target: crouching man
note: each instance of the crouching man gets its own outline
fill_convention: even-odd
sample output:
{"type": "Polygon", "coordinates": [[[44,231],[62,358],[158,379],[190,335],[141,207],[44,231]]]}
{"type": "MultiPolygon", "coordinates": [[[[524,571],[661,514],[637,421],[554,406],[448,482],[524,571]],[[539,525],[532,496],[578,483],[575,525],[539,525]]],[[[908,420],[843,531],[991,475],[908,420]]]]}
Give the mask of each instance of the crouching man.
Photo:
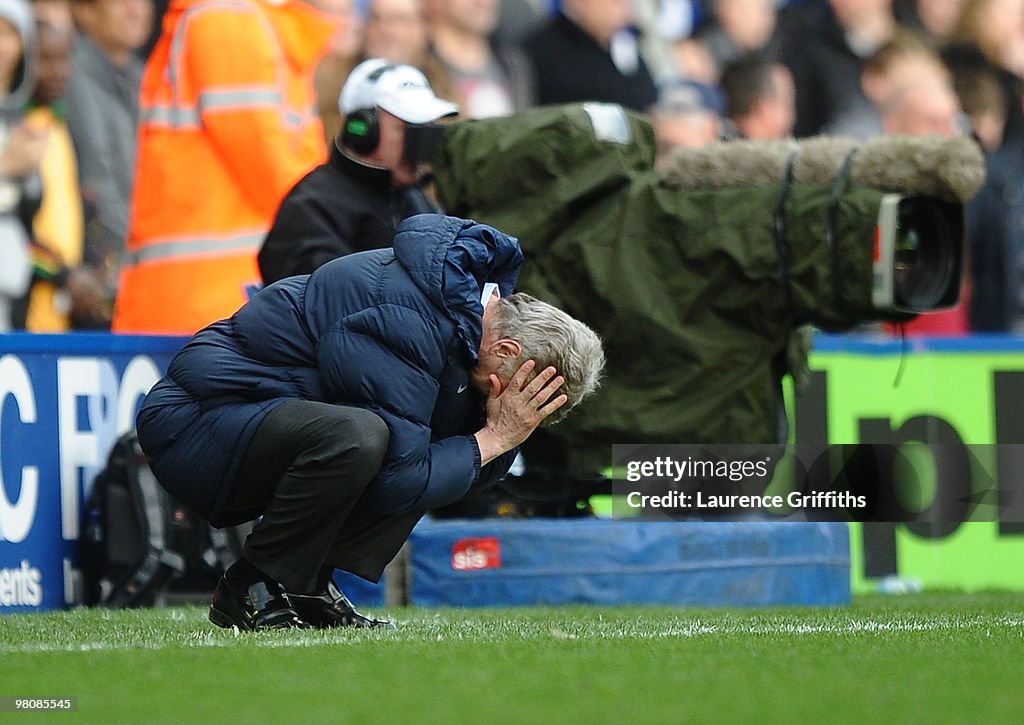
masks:
{"type": "Polygon", "coordinates": [[[391,625],[359,614],[331,580],[336,567],[376,582],[424,512],[496,483],[508,470],[518,446],[545,420],[557,420],[596,389],[604,361],[600,340],[592,330],[554,307],[512,290],[523,258],[517,240],[487,226],[452,217],[425,214],[407,219],[390,247],[333,260],[309,276],[290,277],[264,289],[232,317],[199,331],[170,364],[167,374],[151,390],[137,418],[138,436],[159,481],[170,493],[219,527],[263,517],[246,541],[242,556],[224,575],[214,592],[209,619],[218,626],[244,629],[391,625]]]}

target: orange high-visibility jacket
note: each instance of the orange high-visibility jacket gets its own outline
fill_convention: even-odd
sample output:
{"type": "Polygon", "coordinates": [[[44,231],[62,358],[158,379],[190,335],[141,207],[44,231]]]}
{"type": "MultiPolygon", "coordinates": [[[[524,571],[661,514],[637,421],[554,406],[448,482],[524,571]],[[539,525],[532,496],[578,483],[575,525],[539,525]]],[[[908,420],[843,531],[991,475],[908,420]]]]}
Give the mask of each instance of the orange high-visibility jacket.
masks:
{"type": "Polygon", "coordinates": [[[142,82],[137,167],[126,256],[116,302],[113,329],[117,332],[190,334],[212,322],[231,315],[245,302],[245,287],[260,280],[255,256],[283,196],[303,174],[326,158],[321,123],[315,114],[312,71],[337,25],[303,0],[173,0],[164,18],[163,33],[148,62],[142,82]]]}

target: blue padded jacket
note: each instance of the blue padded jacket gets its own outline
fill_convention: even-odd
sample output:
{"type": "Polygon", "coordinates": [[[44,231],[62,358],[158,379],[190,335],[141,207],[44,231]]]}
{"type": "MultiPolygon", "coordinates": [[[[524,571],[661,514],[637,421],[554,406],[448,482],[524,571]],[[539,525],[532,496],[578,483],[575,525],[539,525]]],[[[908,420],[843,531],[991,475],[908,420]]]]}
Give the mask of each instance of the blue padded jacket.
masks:
{"type": "Polygon", "coordinates": [[[454,217],[421,214],[403,222],[391,248],[364,252],[333,260],[310,275],[287,278],[265,288],[235,314],[198,332],[172,361],[165,376],[150,391],[137,418],[139,440],[159,481],[170,493],[208,519],[216,521],[255,430],[270,410],[291,398],[358,406],[378,414],[390,428],[390,444],[380,472],[364,493],[368,505],[384,515],[431,508],[457,501],[473,486],[497,481],[508,469],[515,452],[504,455],[481,470],[479,450],[473,434],[484,423],[483,397],[468,386],[481,341],[482,284],[496,281],[503,296],[512,293],[523,257],[517,240],[490,227],[454,217]]]}

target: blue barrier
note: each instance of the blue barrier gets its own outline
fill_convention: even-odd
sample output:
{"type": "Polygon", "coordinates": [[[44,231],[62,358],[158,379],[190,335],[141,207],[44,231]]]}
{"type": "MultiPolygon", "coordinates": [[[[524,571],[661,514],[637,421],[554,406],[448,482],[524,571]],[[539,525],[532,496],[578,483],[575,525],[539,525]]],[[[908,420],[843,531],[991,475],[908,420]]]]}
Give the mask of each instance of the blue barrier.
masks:
{"type": "Polygon", "coordinates": [[[526,520],[422,521],[410,538],[412,554],[412,604],[434,606],[476,606],[589,604],[604,605],[643,604],[708,606],[837,605],[850,602],[850,553],[848,527],[845,523],[713,522],[647,522],[583,519],[563,520],[526,520]]]}

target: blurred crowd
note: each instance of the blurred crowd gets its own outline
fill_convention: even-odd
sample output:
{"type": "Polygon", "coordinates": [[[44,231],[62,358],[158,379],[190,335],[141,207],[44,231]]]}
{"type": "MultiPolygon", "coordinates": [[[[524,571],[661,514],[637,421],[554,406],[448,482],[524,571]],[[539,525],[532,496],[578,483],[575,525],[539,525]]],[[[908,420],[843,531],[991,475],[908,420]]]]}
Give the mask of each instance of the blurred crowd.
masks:
{"type": "Polygon", "coordinates": [[[1024,331],[1024,106],[1024,0],[794,0],[780,5],[770,0],[223,0],[0,0],[0,328],[48,332],[81,329],[189,333],[213,319],[182,317],[189,295],[215,296],[226,287],[223,316],[232,312],[246,281],[257,282],[256,253],[282,199],[297,181],[324,160],[345,123],[338,97],[352,69],[370,57],[421,69],[438,97],[455,102],[463,119],[505,115],[543,104],[582,101],[613,102],[649,115],[662,151],[738,138],[766,140],[836,133],[865,139],[880,134],[973,135],[986,153],[987,184],[966,209],[970,269],[958,308],[911,323],[911,331],[956,335],[974,331],[1024,331]],[[166,308],[160,325],[131,321],[139,304],[166,308]],[[160,152],[175,160],[172,165],[152,162],[160,152]],[[201,273],[185,259],[205,259],[201,273]],[[213,262],[232,254],[232,265],[213,262]]]}

